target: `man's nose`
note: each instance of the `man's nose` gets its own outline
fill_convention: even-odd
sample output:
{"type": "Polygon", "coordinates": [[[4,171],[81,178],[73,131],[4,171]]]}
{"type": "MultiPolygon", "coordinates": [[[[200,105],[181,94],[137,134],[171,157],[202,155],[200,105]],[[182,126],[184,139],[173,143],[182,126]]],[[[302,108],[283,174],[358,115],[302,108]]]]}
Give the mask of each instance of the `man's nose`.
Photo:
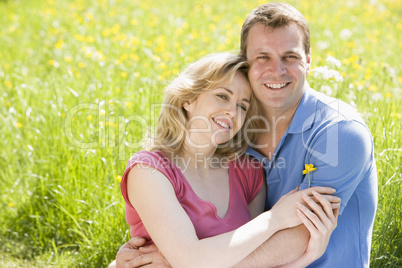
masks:
{"type": "Polygon", "coordinates": [[[268,72],[272,75],[276,76],[280,76],[286,73],[286,67],[284,63],[281,59],[271,59],[267,64],[267,72],[268,72]]]}

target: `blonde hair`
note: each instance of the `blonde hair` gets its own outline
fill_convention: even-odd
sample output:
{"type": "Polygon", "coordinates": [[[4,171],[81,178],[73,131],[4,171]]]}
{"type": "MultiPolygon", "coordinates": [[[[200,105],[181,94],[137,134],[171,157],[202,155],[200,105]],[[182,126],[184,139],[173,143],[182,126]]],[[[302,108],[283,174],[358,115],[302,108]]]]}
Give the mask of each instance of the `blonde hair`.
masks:
{"type": "MultiPolygon", "coordinates": [[[[188,120],[186,116],[186,112],[183,106],[186,102],[190,103],[196,100],[198,96],[202,93],[215,88],[222,83],[229,83],[238,71],[244,74],[247,79],[248,64],[238,55],[227,53],[217,53],[206,56],[192,64],[175,78],[166,88],[164,101],[160,113],[155,132],[150,145],[147,149],[151,151],[159,150],[168,153],[178,154],[182,152],[184,143],[188,134],[187,126],[188,120]]],[[[248,134],[245,130],[243,126],[230,141],[218,146],[215,155],[233,160],[243,154],[247,148],[249,142],[254,142],[255,138],[253,134],[248,134]]],[[[248,122],[252,117],[257,115],[256,103],[253,94],[250,100],[250,105],[246,115],[245,121],[249,127],[254,128],[254,121],[248,122]]]]}

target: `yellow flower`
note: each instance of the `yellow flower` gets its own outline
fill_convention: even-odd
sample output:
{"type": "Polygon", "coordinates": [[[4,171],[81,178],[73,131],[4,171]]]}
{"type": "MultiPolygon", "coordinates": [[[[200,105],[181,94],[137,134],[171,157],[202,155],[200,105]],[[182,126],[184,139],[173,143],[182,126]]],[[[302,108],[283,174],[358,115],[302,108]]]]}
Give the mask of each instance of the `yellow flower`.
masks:
{"type": "Polygon", "coordinates": [[[14,204],[13,203],[9,203],[10,208],[11,207],[14,207],[14,204]]]}
{"type": "Polygon", "coordinates": [[[120,175],[116,175],[116,180],[120,182],[121,182],[122,177],[120,175]]]}
{"type": "Polygon", "coordinates": [[[59,40],[55,45],[55,48],[60,50],[61,49],[62,49],[64,43],[63,40],[59,40]]]}
{"type": "Polygon", "coordinates": [[[7,80],[5,81],[4,82],[5,86],[10,89],[11,89],[13,85],[12,82],[11,82],[7,80]]]}
{"type": "Polygon", "coordinates": [[[51,59],[51,60],[48,61],[49,64],[57,68],[58,66],[59,68],[59,63],[56,61],[51,59]]]}
{"type": "Polygon", "coordinates": [[[311,186],[310,173],[315,170],[318,169],[312,164],[305,164],[305,171],[304,169],[302,173],[303,175],[308,174],[309,187],[311,186]]]}
{"type": "Polygon", "coordinates": [[[18,128],[20,128],[24,125],[22,123],[18,122],[17,121],[16,126],[18,128]]]}
{"type": "Polygon", "coordinates": [[[313,164],[305,164],[305,170],[303,170],[303,175],[304,175],[313,171],[317,169],[313,164]]]}

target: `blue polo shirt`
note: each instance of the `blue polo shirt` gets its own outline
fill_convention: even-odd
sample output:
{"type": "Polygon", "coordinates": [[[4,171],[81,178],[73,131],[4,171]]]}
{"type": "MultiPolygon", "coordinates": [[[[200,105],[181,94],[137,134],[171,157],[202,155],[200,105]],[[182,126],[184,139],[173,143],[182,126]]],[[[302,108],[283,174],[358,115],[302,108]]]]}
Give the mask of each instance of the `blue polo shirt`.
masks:
{"type": "Polygon", "coordinates": [[[310,173],[311,186],[329,186],[336,189],[336,195],[342,199],[338,224],[331,237],[325,254],[308,267],[329,267],[356,268],[369,266],[372,232],[377,203],[377,176],[372,137],[367,127],[357,112],[349,105],[341,101],[317,92],[306,85],[306,90],[290,124],[277,146],[271,160],[249,147],[246,153],[256,158],[263,163],[267,184],[266,210],[270,209],[282,196],[298,186],[302,189],[308,188],[308,175],[301,174],[307,164],[313,164],[317,169],[310,173]]]}

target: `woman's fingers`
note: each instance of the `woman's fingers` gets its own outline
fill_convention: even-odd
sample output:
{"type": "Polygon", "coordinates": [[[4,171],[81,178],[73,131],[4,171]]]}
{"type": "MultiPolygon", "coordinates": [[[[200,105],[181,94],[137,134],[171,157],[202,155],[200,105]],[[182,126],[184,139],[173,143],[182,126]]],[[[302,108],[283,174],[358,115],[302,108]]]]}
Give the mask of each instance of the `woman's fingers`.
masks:
{"type": "Polygon", "coordinates": [[[308,188],[304,190],[303,191],[308,195],[312,195],[312,192],[315,191],[321,194],[331,194],[335,193],[336,190],[334,188],[328,187],[319,186],[315,186],[315,187],[308,188]]]}

